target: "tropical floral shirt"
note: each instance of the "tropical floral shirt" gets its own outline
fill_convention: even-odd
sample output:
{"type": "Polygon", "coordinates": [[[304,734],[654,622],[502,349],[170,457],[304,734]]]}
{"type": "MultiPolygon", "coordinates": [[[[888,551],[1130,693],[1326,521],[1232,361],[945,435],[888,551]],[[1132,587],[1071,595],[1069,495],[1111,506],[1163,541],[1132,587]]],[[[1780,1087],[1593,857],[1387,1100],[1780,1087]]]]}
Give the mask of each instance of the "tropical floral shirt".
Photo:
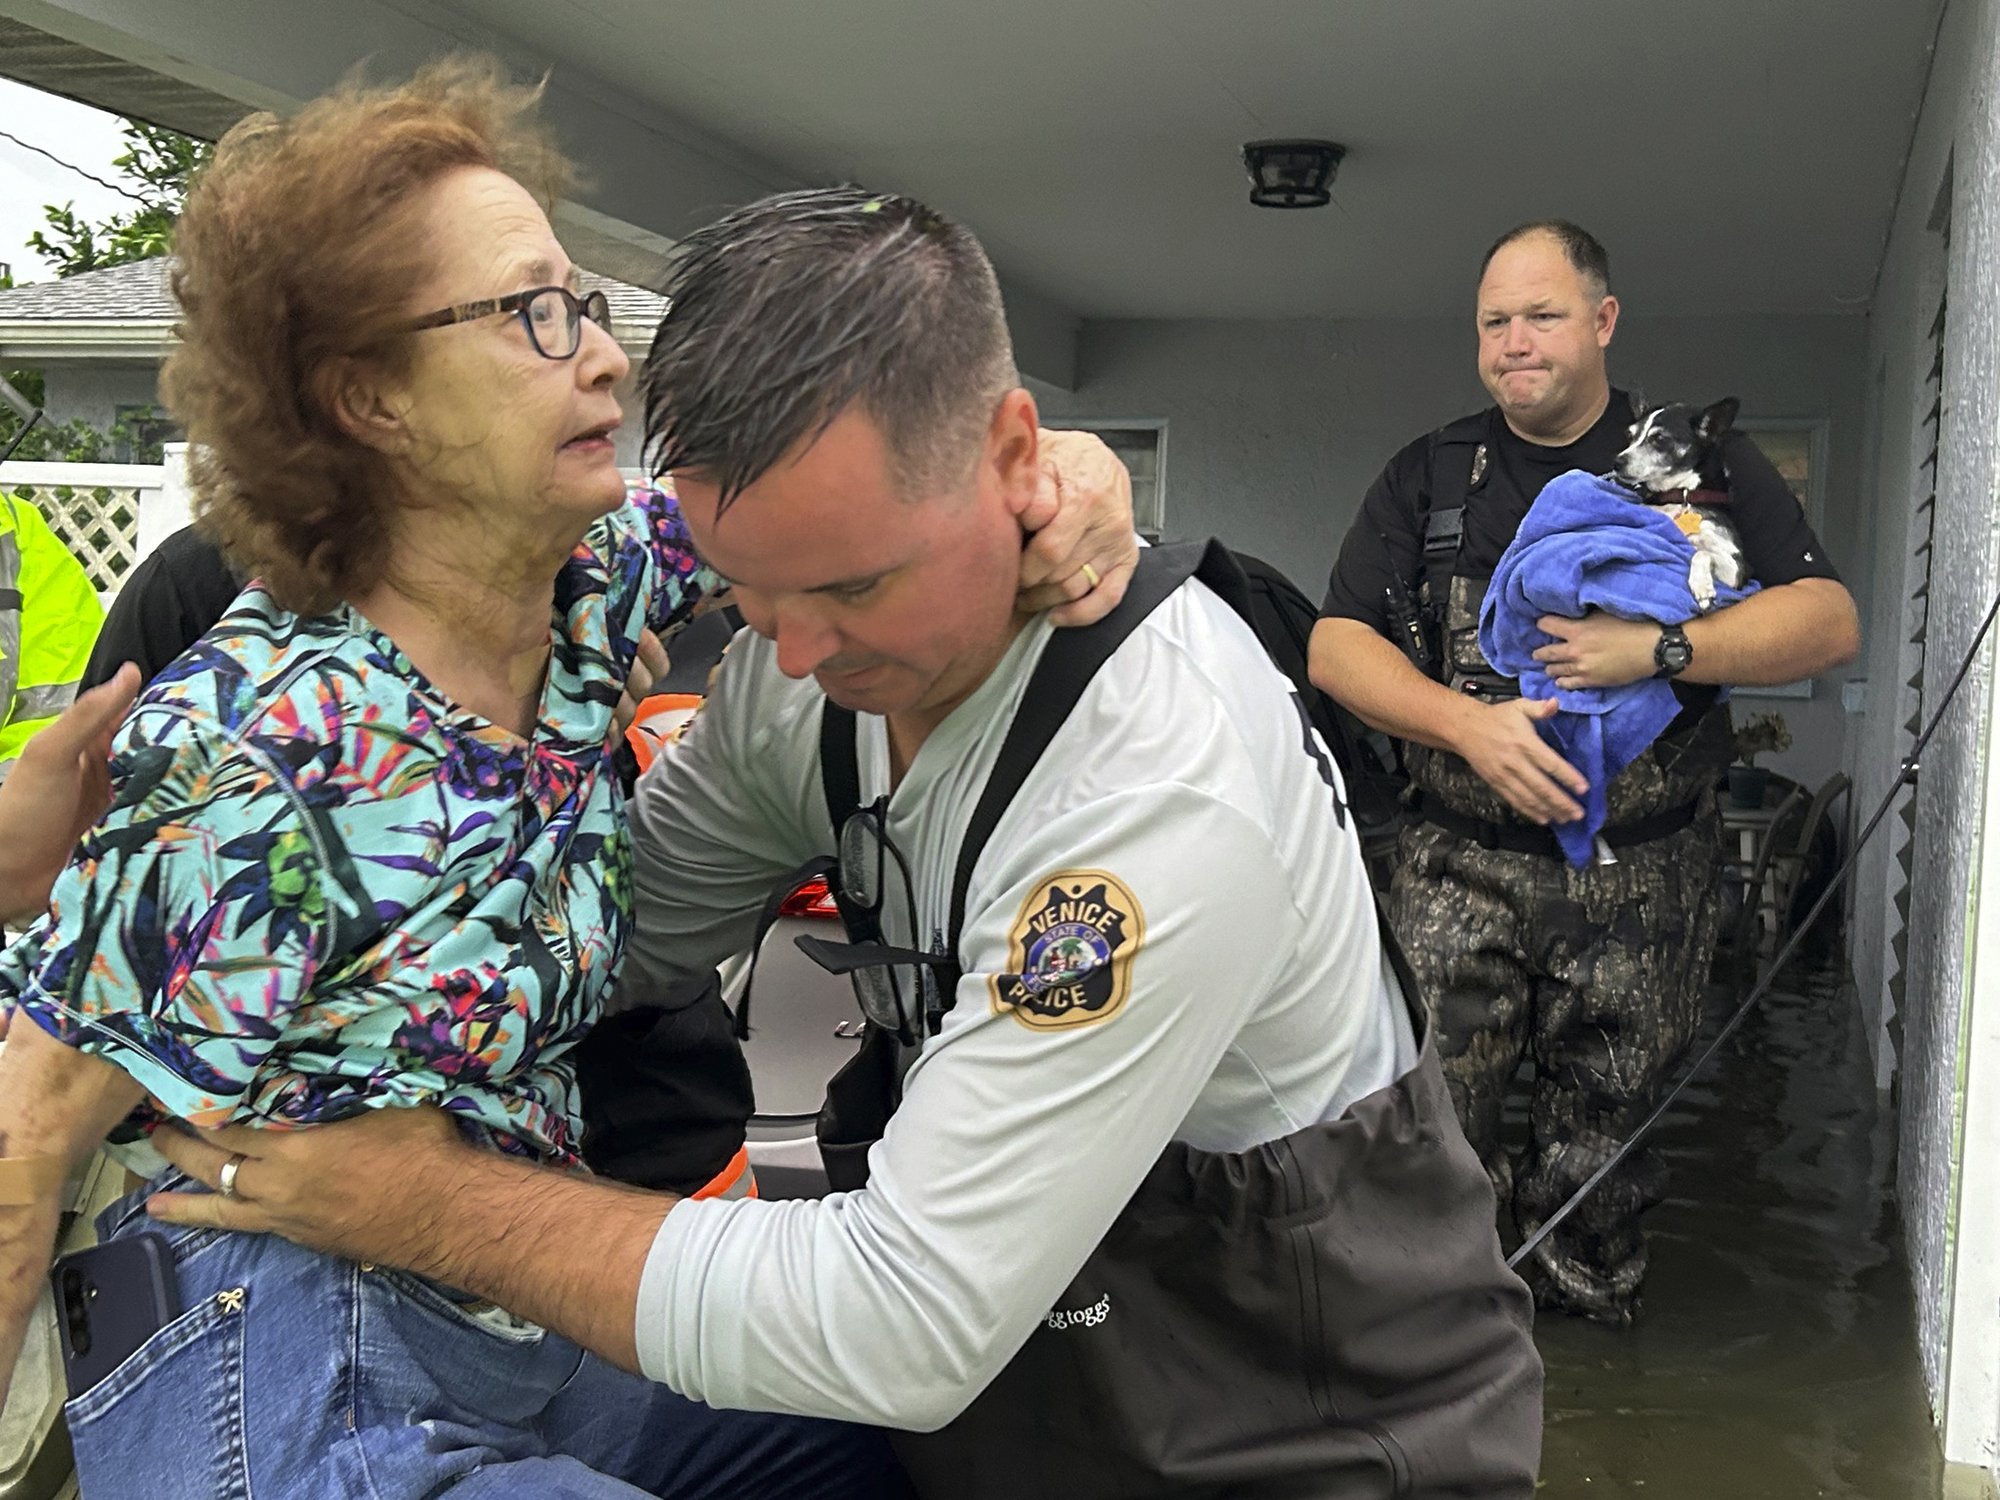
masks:
{"type": "Polygon", "coordinates": [[[323,1123],[381,1105],[437,1102],[502,1147],[570,1163],[579,1145],[571,1049],[598,1015],[624,944],[631,908],[622,798],[610,760],[615,710],[643,627],[667,636],[718,581],[698,563],[670,494],[647,489],[593,527],[557,577],[549,670],[532,743],[452,705],[384,635],[349,608],[307,619],[285,611],[254,583],[211,632],[151,683],[114,743],[114,805],[55,887],[49,915],[0,959],[0,995],[56,1037],[123,1067],[170,1113],[194,1122],[323,1123]]]}

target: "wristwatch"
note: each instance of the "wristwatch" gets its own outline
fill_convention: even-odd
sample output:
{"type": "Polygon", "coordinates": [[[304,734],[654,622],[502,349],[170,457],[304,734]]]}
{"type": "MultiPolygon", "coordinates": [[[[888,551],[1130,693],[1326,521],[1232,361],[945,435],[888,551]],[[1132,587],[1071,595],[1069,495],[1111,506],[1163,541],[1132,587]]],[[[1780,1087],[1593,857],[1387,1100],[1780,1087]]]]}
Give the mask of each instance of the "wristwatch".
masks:
{"type": "Polygon", "coordinates": [[[1678,625],[1664,625],[1654,649],[1655,677],[1665,679],[1677,677],[1691,665],[1693,658],[1693,649],[1682,627],[1678,625]]]}

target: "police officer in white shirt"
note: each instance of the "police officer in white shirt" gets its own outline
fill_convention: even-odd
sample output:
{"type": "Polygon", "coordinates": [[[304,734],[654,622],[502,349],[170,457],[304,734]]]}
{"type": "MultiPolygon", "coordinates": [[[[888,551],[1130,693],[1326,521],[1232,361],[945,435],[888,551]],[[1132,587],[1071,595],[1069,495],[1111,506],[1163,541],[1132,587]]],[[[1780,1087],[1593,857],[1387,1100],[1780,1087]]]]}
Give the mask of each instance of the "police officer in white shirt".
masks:
{"type": "Polygon", "coordinates": [[[647,374],[648,435],[705,558],[730,581],[747,623],[692,730],[643,778],[634,806],[636,932],[621,984],[630,993],[700,970],[754,942],[761,910],[808,871],[831,876],[852,938],[813,955],[854,978],[868,1032],[820,1120],[834,1194],[817,1202],[681,1201],[531,1169],[464,1148],[424,1110],[281,1136],[231,1130],[168,1153],[211,1182],[226,1153],[243,1154],[234,1202],[179,1209],[423,1272],[500,1304],[709,1405],[831,1416],[888,1427],[918,1493],[940,1497],[1532,1495],[1539,1448],[1541,1378],[1524,1286],[1502,1266],[1487,1177],[1464,1140],[1372,899],[1334,768],[1232,599],[1241,579],[1221,548],[1152,548],[1120,607],[1098,625],[1062,632],[1014,610],[1019,525],[1037,470],[1036,407],[1017,381],[992,269],[969,234],[918,203],[845,189],[783,195],[743,209],[685,242],[647,374]]]}

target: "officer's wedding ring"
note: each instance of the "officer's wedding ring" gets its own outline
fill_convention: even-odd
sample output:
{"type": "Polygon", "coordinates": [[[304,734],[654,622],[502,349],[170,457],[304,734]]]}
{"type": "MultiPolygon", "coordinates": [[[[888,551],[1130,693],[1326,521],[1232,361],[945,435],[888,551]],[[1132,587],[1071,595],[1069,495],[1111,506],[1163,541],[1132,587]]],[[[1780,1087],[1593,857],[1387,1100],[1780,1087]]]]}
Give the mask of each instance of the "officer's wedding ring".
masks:
{"type": "Polygon", "coordinates": [[[220,1196],[232,1199],[238,1197],[237,1177],[241,1167],[247,1158],[242,1154],[234,1154],[222,1167],[218,1175],[217,1190],[220,1196]]]}
{"type": "Polygon", "coordinates": [[[1094,590],[1101,584],[1101,578],[1089,562],[1083,562],[1081,566],[1081,571],[1087,580],[1090,590],[1094,590]]]}

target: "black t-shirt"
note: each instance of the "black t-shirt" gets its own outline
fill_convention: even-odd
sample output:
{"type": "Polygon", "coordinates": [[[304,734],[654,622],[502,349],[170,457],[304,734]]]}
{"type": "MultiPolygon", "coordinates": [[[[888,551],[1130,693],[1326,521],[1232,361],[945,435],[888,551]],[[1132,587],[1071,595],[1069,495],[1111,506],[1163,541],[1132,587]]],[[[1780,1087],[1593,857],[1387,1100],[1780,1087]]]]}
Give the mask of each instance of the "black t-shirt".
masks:
{"type": "Polygon", "coordinates": [[[205,634],[225,614],[243,587],[214,545],[198,535],[192,526],[169,535],[127,578],[102,627],[82,681],[86,689],[110,679],[125,661],[136,662],[142,671],[142,687],[205,634]]]}
{"type": "MultiPolygon", "coordinates": [[[[1489,461],[1494,470],[1466,503],[1457,573],[1469,577],[1490,577],[1539,491],[1557,475],[1575,469],[1595,474],[1608,473],[1628,440],[1631,406],[1625,394],[1614,390],[1605,414],[1575,443],[1551,448],[1523,440],[1493,413],[1489,461]]],[[[1370,488],[1333,568],[1321,616],[1356,619],[1389,636],[1384,593],[1398,577],[1413,599],[1422,580],[1423,491],[1429,444],[1421,437],[1398,452],[1370,488]]],[[[1810,577],[1839,578],[1792,492],[1774,466],[1748,436],[1732,431],[1722,439],[1722,455],[1729,481],[1728,517],[1739,535],[1752,576],[1768,587],[1810,577]]],[[[1469,450],[1453,447],[1441,453],[1441,461],[1471,463],[1469,450]]]]}

